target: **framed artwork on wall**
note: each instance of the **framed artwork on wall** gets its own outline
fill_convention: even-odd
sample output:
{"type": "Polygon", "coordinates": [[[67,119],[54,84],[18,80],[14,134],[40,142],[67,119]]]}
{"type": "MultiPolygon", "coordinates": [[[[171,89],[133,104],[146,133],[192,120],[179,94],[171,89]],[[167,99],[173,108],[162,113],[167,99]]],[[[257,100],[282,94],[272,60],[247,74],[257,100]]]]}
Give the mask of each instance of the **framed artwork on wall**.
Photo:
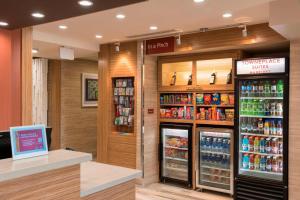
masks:
{"type": "Polygon", "coordinates": [[[82,107],[97,107],[98,105],[98,74],[82,73],[82,107]]]}

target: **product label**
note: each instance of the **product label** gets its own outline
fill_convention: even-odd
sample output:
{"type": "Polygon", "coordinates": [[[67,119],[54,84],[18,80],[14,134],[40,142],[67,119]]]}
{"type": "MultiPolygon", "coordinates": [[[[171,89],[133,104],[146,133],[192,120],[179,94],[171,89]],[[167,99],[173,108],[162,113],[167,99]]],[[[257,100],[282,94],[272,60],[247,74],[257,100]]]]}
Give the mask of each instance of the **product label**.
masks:
{"type": "Polygon", "coordinates": [[[237,61],[237,75],[256,74],[263,74],[280,73],[284,73],[285,71],[285,58],[271,58],[269,59],[251,59],[247,60],[237,61]]]}

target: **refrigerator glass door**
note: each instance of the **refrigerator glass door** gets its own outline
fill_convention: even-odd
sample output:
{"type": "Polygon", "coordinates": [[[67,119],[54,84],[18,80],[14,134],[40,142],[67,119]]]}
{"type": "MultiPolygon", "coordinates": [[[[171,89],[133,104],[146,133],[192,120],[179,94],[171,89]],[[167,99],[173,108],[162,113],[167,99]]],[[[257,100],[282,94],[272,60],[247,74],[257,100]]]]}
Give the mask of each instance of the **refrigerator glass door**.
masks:
{"type": "Polygon", "coordinates": [[[232,130],[223,131],[225,132],[210,130],[212,131],[200,131],[199,144],[199,185],[222,189],[223,190],[228,190],[230,193],[231,185],[232,174],[231,161],[231,136],[232,130]]]}
{"type": "Polygon", "coordinates": [[[188,164],[189,162],[188,157],[189,159],[188,150],[188,143],[189,137],[188,139],[189,132],[188,130],[180,129],[163,128],[162,131],[163,151],[163,155],[162,176],[178,180],[184,181],[188,181],[188,164]]]}
{"type": "Polygon", "coordinates": [[[281,181],[283,180],[283,157],[284,123],[284,109],[284,96],[284,80],[278,79],[272,79],[248,80],[239,80],[239,174],[249,176],[272,180],[281,181]]]}

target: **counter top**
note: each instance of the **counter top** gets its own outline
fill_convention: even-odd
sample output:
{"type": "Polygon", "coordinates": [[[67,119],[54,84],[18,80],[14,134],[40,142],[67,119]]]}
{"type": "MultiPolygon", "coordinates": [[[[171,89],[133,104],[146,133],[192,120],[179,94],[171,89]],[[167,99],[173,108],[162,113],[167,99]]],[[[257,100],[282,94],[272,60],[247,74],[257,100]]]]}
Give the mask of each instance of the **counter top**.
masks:
{"type": "Polygon", "coordinates": [[[35,174],[44,172],[57,169],[74,165],[82,163],[88,161],[92,160],[92,156],[91,154],[72,151],[64,150],[57,150],[53,151],[49,151],[49,155],[40,156],[36,157],[13,161],[11,158],[9,159],[0,160],[0,182],[22,177],[35,174]]]}
{"type": "Polygon", "coordinates": [[[93,162],[84,162],[86,163],[81,163],[81,178],[80,176],[81,182],[81,197],[84,197],[109,188],[118,185],[132,180],[138,178],[142,176],[142,172],[138,170],[130,169],[116,166],[99,163],[93,162]]]}

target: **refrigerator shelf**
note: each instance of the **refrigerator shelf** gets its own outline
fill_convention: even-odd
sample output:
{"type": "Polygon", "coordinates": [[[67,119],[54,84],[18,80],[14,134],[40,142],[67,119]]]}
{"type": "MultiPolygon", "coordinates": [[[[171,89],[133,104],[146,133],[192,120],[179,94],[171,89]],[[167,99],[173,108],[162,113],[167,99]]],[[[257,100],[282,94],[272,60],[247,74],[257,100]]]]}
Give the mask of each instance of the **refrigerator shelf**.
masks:
{"type": "Polygon", "coordinates": [[[213,181],[210,181],[208,180],[203,179],[199,182],[205,182],[215,184],[224,185],[228,186],[231,184],[217,182],[213,181]]]}
{"type": "Polygon", "coordinates": [[[229,153],[221,152],[213,151],[201,150],[201,153],[209,153],[223,155],[230,155],[228,156],[232,155],[229,153]]]}
{"type": "Polygon", "coordinates": [[[187,169],[183,169],[171,167],[167,167],[164,169],[175,171],[187,173],[189,171],[187,169]]]}
{"type": "Polygon", "coordinates": [[[188,161],[187,159],[177,158],[169,157],[165,157],[165,159],[173,160],[185,162],[189,162],[188,161]]]}
{"type": "Polygon", "coordinates": [[[266,174],[273,175],[282,176],[282,173],[280,172],[270,172],[264,171],[254,170],[244,169],[240,169],[240,171],[249,172],[253,172],[261,174],[266,174]]]}
{"type": "Polygon", "coordinates": [[[166,146],[163,148],[168,148],[172,149],[181,150],[188,151],[188,148],[183,148],[170,146],[166,146]]]}
{"type": "Polygon", "coordinates": [[[282,154],[265,153],[255,152],[244,151],[240,150],[240,153],[254,154],[258,155],[267,156],[272,156],[281,157],[284,155],[282,154]]]}
{"type": "Polygon", "coordinates": [[[241,135],[251,136],[266,137],[279,138],[283,138],[283,136],[273,135],[267,135],[261,134],[247,133],[243,133],[242,131],[241,135]]]}
{"type": "Polygon", "coordinates": [[[205,131],[201,132],[202,136],[208,137],[212,137],[227,138],[231,138],[231,133],[221,132],[220,132],[205,131]]]}
{"type": "Polygon", "coordinates": [[[283,116],[268,116],[254,115],[240,115],[240,118],[244,117],[255,118],[270,118],[279,119],[283,119],[283,116]]]}
{"type": "Polygon", "coordinates": [[[283,100],[283,97],[240,97],[240,99],[245,100],[251,99],[250,100],[252,99],[265,100],[283,100]]]}
{"type": "Polygon", "coordinates": [[[213,176],[217,176],[221,178],[225,178],[229,179],[232,177],[218,175],[217,174],[213,174],[205,173],[201,172],[202,175],[213,176]]]}
{"type": "Polygon", "coordinates": [[[215,167],[206,165],[202,165],[199,167],[203,168],[207,168],[219,170],[224,171],[232,171],[230,169],[226,168],[215,167]]]}

